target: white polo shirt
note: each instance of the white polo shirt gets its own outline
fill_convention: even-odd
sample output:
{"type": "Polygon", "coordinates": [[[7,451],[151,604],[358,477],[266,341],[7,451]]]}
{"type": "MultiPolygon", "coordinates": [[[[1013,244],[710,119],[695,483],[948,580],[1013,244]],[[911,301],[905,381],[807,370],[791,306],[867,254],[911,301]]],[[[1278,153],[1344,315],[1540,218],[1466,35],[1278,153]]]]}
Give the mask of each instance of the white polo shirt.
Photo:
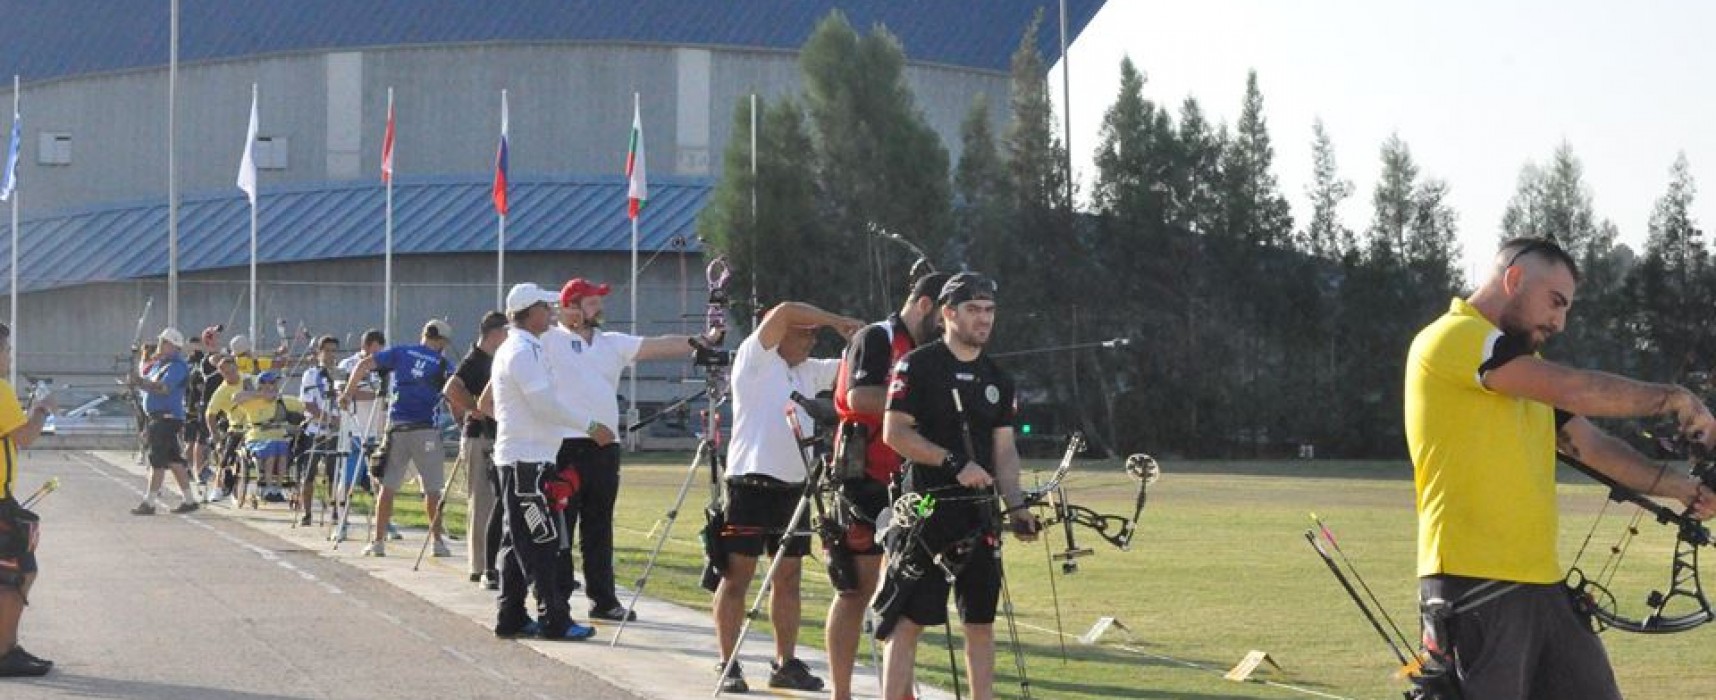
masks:
{"type": "Polygon", "coordinates": [[[564,434],[570,427],[588,425],[590,416],[559,397],[563,394],[557,388],[558,379],[542,340],[521,328],[509,327],[507,338],[496,351],[490,381],[498,429],[494,449],[494,463],[504,465],[524,463],[551,463],[555,461],[564,434]]]}
{"type": "MultiPolygon", "coordinates": [[[[617,434],[621,428],[617,391],[622,372],[635,360],[644,339],[638,336],[598,330],[587,343],[580,335],[556,323],[539,338],[547,351],[550,364],[554,371],[555,390],[567,404],[604,425],[617,434]]],[[[563,438],[584,438],[589,436],[581,428],[565,431],[563,438]]]]}
{"type": "MultiPolygon", "coordinates": [[[[342,416],[342,432],[360,440],[366,440],[373,436],[378,439],[385,429],[387,418],[387,411],[384,406],[379,406],[376,399],[354,401],[354,408],[342,416]]],[[[341,373],[348,377],[347,382],[351,381],[351,373],[361,361],[360,354],[355,354],[340,361],[337,366],[341,373]]],[[[367,376],[358,379],[359,387],[379,394],[380,386],[380,376],[372,370],[367,376]]],[[[343,383],[336,387],[336,391],[343,391],[344,387],[343,383]]]]}
{"type": "Polygon", "coordinates": [[[789,483],[802,483],[806,478],[803,452],[799,450],[786,417],[786,407],[791,403],[803,430],[813,431],[813,423],[804,409],[791,402],[790,397],[794,391],[813,399],[818,392],[833,389],[840,361],[836,359],[809,359],[791,368],[775,349],[764,349],[754,332],[742,342],[735,355],[731,385],[734,421],[728,455],[729,476],[764,475],[789,483]]]}
{"type": "MultiPolygon", "coordinates": [[[[325,398],[329,392],[337,396],[338,390],[330,373],[318,366],[312,366],[302,374],[299,398],[306,406],[314,406],[325,414],[329,409],[330,402],[325,398]]],[[[305,433],[313,436],[322,434],[322,421],[312,419],[306,422],[305,433]]]]}

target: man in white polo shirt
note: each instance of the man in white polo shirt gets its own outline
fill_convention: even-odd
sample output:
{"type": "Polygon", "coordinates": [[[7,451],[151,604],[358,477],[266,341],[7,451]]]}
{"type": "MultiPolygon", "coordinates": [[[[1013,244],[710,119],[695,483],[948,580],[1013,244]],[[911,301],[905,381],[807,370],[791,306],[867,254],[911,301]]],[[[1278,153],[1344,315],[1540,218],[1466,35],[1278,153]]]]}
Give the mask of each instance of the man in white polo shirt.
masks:
{"type": "Polygon", "coordinates": [[[511,324],[507,339],[497,349],[486,394],[492,402],[497,426],[494,454],[504,520],[499,558],[501,579],[495,634],[504,638],[531,635],[554,641],[579,641],[594,635],[594,628],[572,621],[560,579],[567,537],[563,512],[576,490],[575,476],[554,467],[563,432],[574,427],[583,428],[598,444],[612,444],[613,433],[564,400],[555,386],[557,379],[539,337],[548,329],[555,296],[531,284],[518,284],[508,292],[505,307],[511,324]],[[534,588],[535,597],[543,611],[541,620],[530,620],[525,605],[527,587],[534,588]]]}
{"type": "MultiPolygon", "coordinates": [[[[801,614],[800,581],[802,558],[809,550],[809,536],[794,536],[780,552],[780,541],[789,528],[802,529],[806,524],[789,522],[806,486],[805,458],[784,416],[789,404],[803,425],[812,425],[811,419],[789,398],[796,392],[808,397],[833,388],[840,364],[838,359],[810,359],[818,328],[833,327],[845,340],[865,325],[862,321],[831,313],[803,303],[785,302],[771,309],[753,334],[741,343],[734,358],[731,386],[734,418],[725,483],[725,520],[723,548],[728,555],[712,605],[723,667],[735,648],[745,612],[747,591],[762,553],[783,557],[772,581],[769,616],[774,631],[775,653],[769,687],[819,691],[824,686],[794,654],[801,614]]],[[[749,691],[737,661],[721,682],[724,693],[749,691]]]]}
{"type": "MultiPolygon", "coordinates": [[[[543,334],[541,339],[555,373],[555,387],[561,398],[606,429],[618,434],[620,418],[617,390],[623,370],[634,362],[692,357],[691,337],[674,334],[647,338],[601,329],[604,297],[611,292],[610,286],[575,278],[564,284],[559,297],[561,322],[543,334]]],[[[617,598],[613,569],[613,515],[620,479],[620,444],[594,440],[585,430],[566,430],[555,464],[559,469],[573,468],[581,479],[580,496],[566,513],[570,530],[577,531],[591,618],[618,621],[636,618],[617,598]]],[[[573,591],[572,564],[568,558],[563,578],[568,599],[573,591]]]]}

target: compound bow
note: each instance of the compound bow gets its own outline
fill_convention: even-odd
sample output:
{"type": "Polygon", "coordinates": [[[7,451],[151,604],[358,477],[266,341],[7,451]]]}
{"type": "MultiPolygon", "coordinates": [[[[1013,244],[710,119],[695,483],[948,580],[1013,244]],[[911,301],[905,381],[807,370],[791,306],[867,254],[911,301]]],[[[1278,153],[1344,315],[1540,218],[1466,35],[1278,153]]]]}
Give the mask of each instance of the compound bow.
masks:
{"type": "Polygon", "coordinates": [[[1138,482],[1133,511],[1130,517],[1114,514],[1102,514],[1088,507],[1070,503],[1063,484],[1072,469],[1075,456],[1084,450],[1085,439],[1082,433],[1075,432],[1069,437],[1067,449],[1060,464],[1047,482],[1025,493],[1023,507],[1048,509],[1049,513],[1037,520],[1044,529],[1060,524],[1064,532],[1065,549],[1051,558],[1062,562],[1063,573],[1075,573],[1078,568],[1076,559],[1093,554],[1094,550],[1078,547],[1075,526],[1087,528],[1119,550],[1128,552],[1147,501],[1147,488],[1160,477],[1160,466],[1154,458],[1146,454],[1132,454],[1124,463],[1126,473],[1138,482]]]}
{"type": "MultiPolygon", "coordinates": [[[[1562,454],[1561,460],[1609,488],[1609,502],[1635,505],[1640,508],[1615,544],[1610,547],[1609,557],[1595,577],[1587,575],[1579,566],[1579,561],[1609,505],[1605,504],[1567,574],[1566,584],[1573,593],[1580,611],[1590,617],[1596,631],[1611,628],[1633,633],[1658,634],[1684,632],[1716,620],[1716,613],[1704,594],[1698,572],[1698,550],[1713,543],[1710,529],[1687,511],[1677,511],[1625,486],[1574,458],[1562,454]],[[1667,591],[1653,590],[1644,598],[1648,614],[1638,619],[1627,618],[1621,611],[1609,587],[1633,539],[1640,534],[1639,524],[1648,513],[1660,524],[1675,528],[1676,536],[1667,591]]],[[[1716,490],[1716,457],[1699,450],[1686,450],[1694,456],[1690,476],[1708,489],[1716,490]]]]}

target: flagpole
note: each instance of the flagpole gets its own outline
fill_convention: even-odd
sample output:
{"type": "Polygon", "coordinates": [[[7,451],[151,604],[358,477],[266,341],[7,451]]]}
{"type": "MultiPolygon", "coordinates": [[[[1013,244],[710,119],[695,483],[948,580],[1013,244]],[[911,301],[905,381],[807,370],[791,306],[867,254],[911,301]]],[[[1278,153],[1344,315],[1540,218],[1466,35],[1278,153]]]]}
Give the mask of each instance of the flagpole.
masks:
{"type": "Polygon", "coordinates": [[[169,105],[167,122],[168,212],[168,231],[169,253],[167,324],[177,328],[178,320],[177,316],[179,296],[178,283],[178,204],[176,174],[176,98],[177,68],[179,49],[179,0],[171,0],[170,13],[170,42],[168,96],[169,105]]]}
{"type": "MultiPolygon", "coordinates": [[[[641,216],[641,211],[631,215],[631,255],[630,300],[631,330],[633,336],[639,335],[638,311],[639,220],[641,216]]],[[[637,366],[633,363],[628,366],[628,397],[629,401],[627,417],[628,424],[638,421],[637,366]]],[[[641,123],[641,98],[639,93],[634,92],[634,118],[640,120],[638,144],[640,155],[642,150],[641,123]]],[[[633,436],[628,434],[627,439],[628,447],[635,447],[636,443],[633,436]]],[[[628,177],[628,193],[631,185],[630,178],[628,177]]]]}
{"type": "MultiPolygon", "coordinates": [[[[498,220],[497,247],[496,308],[505,308],[504,303],[505,286],[504,281],[504,265],[506,245],[506,223],[507,217],[506,210],[497,210],[498,220]]],[[[502,89],[502,139],[503,147],[508,136],[507,91],[502,89]]],[[[508,187],[507,183],[503,182],[502,187],[508,187]]]]}
{"type": "MultiPolygon", "coordinates": [[[[258,284],[257,279],[258,237],[257,197],[254,191],[250,198],[250,254],[249,277],[249,338],[253,344],[260,347],[260,338],[258,334],[257,313],[258,284]]],[[[253,114],[254,116],[259,93],[257,84],[253,83],[253,114]]],[[[247,144],[247,149],[253,149],[255,134],[250,134],[251,142],[247,144]]],[[[259,183],[253,183],[253,188],[259,192],[259,183]]]]}
{"type": "Polygon", "coordinates": [[[752,93],[750,97],[750,173],[751,177],[750,190],[750,208],[749,235],[748,234],[750,260],[745,266],[750,268],[752,307],[756,306],[758,298],[757,287],[756,259],[757,217],[758,213],[757,200],[758,152],[757,148],[758,130],[757,93],[752,93]]]}
{"type": "MultiPolygon", "coordinates": [[[[386,338],[391,342],[393,338],[393,320],[394,308],[392,296],[393,292],[392,269],[393,237],[393,176],[391,171],[392,163],[386,163],[385,192],[384,291],[384,316],[383,331],[386,338]]],[[[388,109],[389,127],[391,130],[394,111],[394,88],[388,87],[388,109]]],[[[392,157],[390,152],[384,158],[392,157]]]]}
{"type": "MultiPolygon", "coordinates": [[[[9,301],[10,305],[10,322],[12,338],[9,349],[9,366],[8,381],[15,392],[17,388],[18,349],[21,338],[18,327],[19,307],[19,193],[14,179],[13,189],[10,193],[10,232],[11,236],[9,301]]],[[[20,111],[20,76],[14,74],[14,120],[18,119],[20,111]]],[[[12,169],[11,177],[16,178],[15,165],[9,162],[5,166],[12,169]]],[[[8,150],[10,150],[10,136],[8,136],[8,150]]]]}

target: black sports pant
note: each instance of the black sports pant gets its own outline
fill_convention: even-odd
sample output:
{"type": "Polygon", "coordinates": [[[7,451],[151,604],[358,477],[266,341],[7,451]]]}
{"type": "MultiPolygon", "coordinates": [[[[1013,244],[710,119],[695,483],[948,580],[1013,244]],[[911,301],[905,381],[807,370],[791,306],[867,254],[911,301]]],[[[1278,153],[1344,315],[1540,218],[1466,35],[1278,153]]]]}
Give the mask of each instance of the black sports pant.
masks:
{"type": "MultiPolygon", "coordinates": [[[[621,605],[616,592],[613,562],[613,530],[614,510],[620,483],[620,444],[614,443],[599,447],[592,439],[565,439],[557,456],[557,467],[571,466],[576,470],[581,480],[580,490],[571,507],[566,512],[569,531],[578,532],[578,545],[583,564],[584,589],[593,609],[606,609],[621,605]]],[[[567,574],[564,582],[570,587],[572,578],[567,574]]],[[[569,588],[564,593],[568,599],[572,592],[569,588]]],[[[572,567],[569,558],[566,565],[568,572],[572,567]]]]}
{"type": "Polygon", "coordinates": [[[558,636],[572,623],[561,578],[564,567],[561,563],[567,556],[560,546],[564,538],[563,523],[549,508],[540,490],[554,466],[546,463],[519,463],[496,466],[500,489],[500,503],[505,519],[499,553],[501,584],[498,600],[497,631],[517,630],[527,619],[525,604],[527,589],[532,589],[539,604],[541,631],[546,636],[558,636]],[[550,537],[538,537],[543,531],[545,521],[550,537]]]}

